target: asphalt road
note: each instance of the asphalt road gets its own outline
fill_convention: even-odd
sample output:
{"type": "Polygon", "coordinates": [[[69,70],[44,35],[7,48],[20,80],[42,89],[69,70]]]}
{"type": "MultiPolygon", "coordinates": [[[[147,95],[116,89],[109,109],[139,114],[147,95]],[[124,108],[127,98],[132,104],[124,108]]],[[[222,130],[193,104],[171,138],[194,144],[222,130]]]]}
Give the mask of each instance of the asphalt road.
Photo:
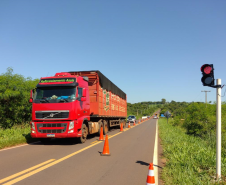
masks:
{"type": "Polygon", "coordinates": [[[141,185],[146,183],[148,171],[149,163],[153,162],[154,145],[155,141],[156,125],[156,119],[151,119],[133,127],[123,132],[119,132],[119,129],[113,129],[108,133],[109,141],[110,156],[102,156],[99,154],[103,151],[104,141],[97,141],[100,136],[94,135],[91,137],[82,145],[70,140],[62,140],[56,139],[45,145],[38,143],[0,151],[0,184],[37,185],[67,184],[80,185],[141,185]]]}

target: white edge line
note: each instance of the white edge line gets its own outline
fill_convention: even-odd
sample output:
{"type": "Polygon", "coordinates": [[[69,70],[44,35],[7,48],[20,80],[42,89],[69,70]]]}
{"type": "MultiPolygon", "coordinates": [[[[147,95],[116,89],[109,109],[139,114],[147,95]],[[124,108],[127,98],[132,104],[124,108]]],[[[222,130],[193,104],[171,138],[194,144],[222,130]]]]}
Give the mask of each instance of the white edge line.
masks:
{"type": "Polygon", "coordinates": [[[156,131],[155,140],[154,155],[153,159],[154,167],[155,180],[155,184],[158,185],[158,120],[156,120],[156,131]]]}
{"type": "Polygon", "coordinates": [[[17,145],[19,146],[8,147],[4,149],[0,149],[0,152],[3,151],[12,149],[21,147],[33,144],[39,143],[39,141],[38,141],[36,142],[35,142],[27,144],[17,145]]]}

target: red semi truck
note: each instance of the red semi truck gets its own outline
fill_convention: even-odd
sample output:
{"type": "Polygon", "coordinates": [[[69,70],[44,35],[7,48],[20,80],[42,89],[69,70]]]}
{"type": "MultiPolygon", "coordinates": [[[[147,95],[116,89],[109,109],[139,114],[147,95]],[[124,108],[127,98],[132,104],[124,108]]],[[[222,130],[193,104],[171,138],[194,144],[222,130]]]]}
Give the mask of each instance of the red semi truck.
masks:
{"type": "Polygon", "coordinates": [[[55,76],[41,78],[35,89],[31,90],[31,94],[30,101],[32,104],[31,137],[38,138],[43,142],[47,141],[51,138],[78,138],[81,143],[85,142],[88,134],[99,133],[102,126],[104,134],[106,134],[110,127],[117,126],[123,123],[124,127],[126,123],[127,111],[127,99],[126,94],[113,83],[99,71],[74,71],[72,72],[66,72],[56,73],[55,76]]]}

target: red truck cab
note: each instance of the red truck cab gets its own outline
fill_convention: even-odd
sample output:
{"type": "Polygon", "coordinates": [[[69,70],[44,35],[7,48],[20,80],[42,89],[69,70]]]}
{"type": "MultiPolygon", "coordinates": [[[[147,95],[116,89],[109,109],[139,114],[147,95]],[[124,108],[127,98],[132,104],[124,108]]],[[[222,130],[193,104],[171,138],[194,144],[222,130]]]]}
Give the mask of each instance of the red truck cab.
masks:
{"type": "Polygon", "coordinates": [[[84,120],[89,120],[90,110],[90,102],[88,94],[88,77],[74,76],[68,73],[56,73],[55,77],[41,78],[33,94],[32,107],[31,137],[35,138],[39,138],[43,141],[46,140],[41,138],[72,138],[82,136],[81,127],[84,120]]]}

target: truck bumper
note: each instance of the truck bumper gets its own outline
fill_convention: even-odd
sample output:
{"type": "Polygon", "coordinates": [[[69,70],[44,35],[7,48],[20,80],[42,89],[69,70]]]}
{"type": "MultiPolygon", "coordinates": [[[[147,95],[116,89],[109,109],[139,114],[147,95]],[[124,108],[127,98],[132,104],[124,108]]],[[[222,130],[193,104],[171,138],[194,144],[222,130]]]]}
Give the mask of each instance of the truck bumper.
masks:
{"type": "Polygon", "coordinates": [[[62,123],[61,121],[60,125],[58,122],[46,123],[48,122],[32,122],[35,123],[35,130],[32,129],[31,132],[31,137],[34,138],[72,138],[79,137],[83,134],[81,134],[81,129],[78,129],[78,124],[74,123],[74,127],[72,127],[69,131],[69,123],[66,122],[62,123]],[[58,132],[60,133],[57,133],[58,132]]]}
{"type": "Polygon", "coordinates": [[[50,133],[52,134],[44,133],[46,134],[38,133],[39,134],[35,133],[31,133],[31,137],[34,138],[72,138],[79,137],[82,135],[78,133],[78,132],[76,133],[50,133]]]}

